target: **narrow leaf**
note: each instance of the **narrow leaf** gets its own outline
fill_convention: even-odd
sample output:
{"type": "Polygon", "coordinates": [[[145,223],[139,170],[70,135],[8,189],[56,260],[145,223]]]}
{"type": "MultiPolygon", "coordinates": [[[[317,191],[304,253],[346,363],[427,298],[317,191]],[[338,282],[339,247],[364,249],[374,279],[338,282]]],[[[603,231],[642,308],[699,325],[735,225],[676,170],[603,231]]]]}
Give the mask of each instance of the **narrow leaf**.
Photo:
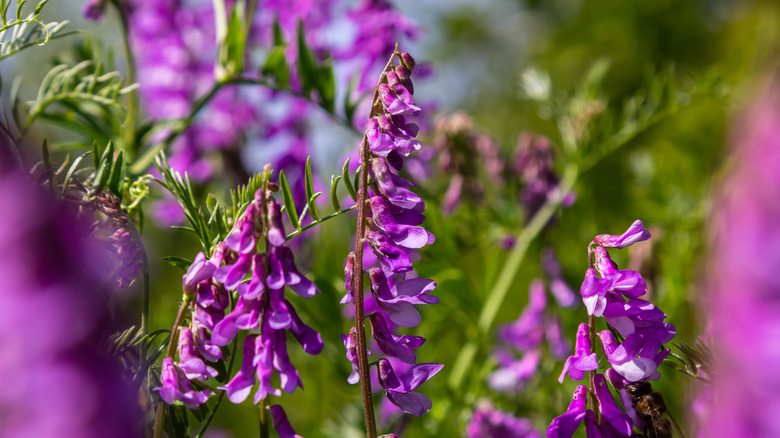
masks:
{"type": "Polygon", "coordinates": [[[341,211],[340,203],[339,203],[337,191],[338,184],[342,177],[340,176],[331,176],[331,182],[330,197],[331,203],[335,211],[337,212],[341,211]]]}
{"type": "Polygon", "coordinates": [[[298,216],[296,208],[290,188],[285,175],[283,171],[280,171],[279,177],[279,181],[283,197],[285,207],[289,220],[291,224],[294,228],[299,229],[300,225],[298,216]]]}
{"type": "Polygon", "coordinates": [[[302,94],[308,98],[310,96],[311,90],[317,87],[317,67],[314,55],[306,43],[305,38],[303,22],[299,20],[298,25],[297,39],[298,57],[298,68],[300,76],[302,88],[302,94]]]}
{"type": "Polygon", "coordinates": [[[113,157],[114,149],[113,142],[109,141],[108,145],[104,151],[101,157],[95,180],[94,187],[95,191],[102,189],[108,181],[113,163],[113,157]]]}
{"type": "Polygon", "coordinates": [[[305,183],[306,197],[309,208],[309,213],[315,221],[319,221],[319,216],[316,203],[314,198],[314,193],[312,176],[311,163],[311,155],[307,159],[305,167],[305,183]]]}
{"type": "Polygon", "coordinates": [[[110,191],[121,198],[120,190],[120,186],[125,177],[126,169],[126,164],[124,158],[124,151],[120,150],[113,164],[107,186],[110,191]]]}
{"type": "Polygon", "coordinates": [[[279,87],[285,89],[289,88],[290,73],[284,53],[284,47],[277,47],[270,52],[262,68],[262,75],[265,77],[273,77],[279,87]]]}
{"type": "Polygon", "coordinates": [[[342,178],[345,186],[349,194],[353,201],[357,202],[357,194],[354,186],[349,176],[349,167],[350,157],[345,162],[342,171],[342,178]]]}

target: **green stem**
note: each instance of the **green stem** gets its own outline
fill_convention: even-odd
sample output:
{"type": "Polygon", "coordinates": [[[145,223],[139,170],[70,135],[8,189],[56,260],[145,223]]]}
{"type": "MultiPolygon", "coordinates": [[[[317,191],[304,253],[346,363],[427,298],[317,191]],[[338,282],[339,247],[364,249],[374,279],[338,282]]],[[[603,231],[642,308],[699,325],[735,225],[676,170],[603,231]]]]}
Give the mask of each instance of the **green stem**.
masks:
{"type": "MultiPolygon", "coordinates": [[[[175,350],[178,328],[184,318],[185,311],[191,301],[186,296],[183,300],[178,312],[168,340],[168,344],[165,357],[172,357],[175,350]]],[[[164,408],[165,402],[161,399],[157,405],[154,424],[153,438],[162,438],[163,434],[164,408]]]]}
{"type": "Polygon", "coordinates": [[[461,350],[453,368],[449,383],[451,388],[459,388],[462,384],[468,370],[472,367],[478,348],[478,341],[488,334],[499,310],[502,306],[530,244],[534,240],[557,211],[565,195],[573,189],[579,174],[577,166],[573,164],[568,164],[564,171],[557,195],[549,197],[545,203],[533,217],[530,223],[523,228],[517,236],[515,244],[504,264],[479,316],[477,327],[479,332],[477,339],[470,342],[461,350]]]}
{"type": "MultiPolygon", "coordinates": [[[[214,406],[211,410],[196,438],[203,438],[211,423],[226,394],[224,389],[219,395],[217,401],[214,406]]],[[[235,336],[233,343],[232,354],[228,365],[227,372],[228,376],[232,374],[232,370],[234,365],[235,359],[237,352],[238,340],[239,336],[235,336]]]]}
{"type": "Polygon", "coordinates": [[[267,410],[265,404],[266,400],[261,400],[259,404],[259,425],[260,427],[259,432],[260,438],[271,438],[270,429],[270,424],[267,410]]]}
{"type": "MultiPolygon", "coordinates": [[[[134,159],[137,152],[135,142],[135,122],[138,110],[137,99],[137,92],[133,91],[128,94],[128,99],[127,112],[123,128],[125,136],[125,150],[130,160],[134,159]]],[[[129,29],[128,18],[123,8],[118,0],[112,0],[112,3],[116,9],[119,15],[122,28],[122,37],[123,47],[127,64],[127,68],[128,82],[133,85],[136,81],[136,65],[134,56],[129,41],[129,29]]]]}

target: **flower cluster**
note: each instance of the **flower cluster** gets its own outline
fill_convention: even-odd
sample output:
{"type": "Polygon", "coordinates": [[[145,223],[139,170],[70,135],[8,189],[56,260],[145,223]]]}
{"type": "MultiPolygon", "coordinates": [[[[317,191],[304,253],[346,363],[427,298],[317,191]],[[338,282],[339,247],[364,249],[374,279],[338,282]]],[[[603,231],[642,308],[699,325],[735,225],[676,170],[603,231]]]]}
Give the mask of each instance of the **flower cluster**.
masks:
{"type": "MultiPolygon", "coordinates": [[[[429,293],[437,286],[434,281],[422,278],[407,278],[407,273],[413,270],[409,251],[434,243],[434,236],[419,225],[424,219],[423,212],[425,208],[423,200],[408,188],[414,186],[396,173],[403,167],[403,158],[422,147],[416,139],[417,125],[407,121],[407,117],[417,115],[420,111],[412,99],[410,73],[414,66],[414,60],[406,53],[399,53],[400,63],[387,72],[377,89],[378,98],[374,108],[382,108],[382,113],[371,118],[367,123],[366,136],[371,157],[369,162],[362,163],[373,181],[368,199],[358,201],[365,202],[370,217],[363,233],[365,243],[378,259],[380,267],[369,268],[371,299],[364,302],[376,347],[385,354],[410,364],[416,363],[416,355],[413,350],[422,345],[426,339],[416,336],[396,335],[391,331],[394,326],[415,327],[422,319],[414,305],[437,303],[438,299],[429,293]]],[[[379,382],[387,393],[389,400],[404,411],[418,416],[428,411],[432,405],[428,397],[412,392],[442,368],[439,364],[416,364],[399,377],[387,359],[379,359],[378,364],[379,382]]],[[[353,363],[353,372],[349,379],[351,384],[359,381],[356,328],[352,328],[348,336],[342,336],[347,352],[347,357],[353,363]]],[[[354,253],[349,254],[345,271],[347,293],[341,303],[352,302],[354,282],[363,280],[353,278],[354,264],[358,262],[354,253]]]]}
{"type": "Polygon", "coordinates": [[[138,232],[131,219],[127,217],[121,206],[121,200],[107,190],[103,190],[95,197],[94,204],[97,211],[102,213],[103,217],[99,218],[95,228],[104,230],[108,235],[105,240],[106,251],[114,256],[107,259],[115,262],[112,266],[107,266],[108,271],[114,273],[109,277],[122,289],[127,288],[134,280],[143,266],[145,256],[138,232]]]}
{"type": "Polygon", "coordinates": [[[452,212],[465,196],[473,202],[478,202],[484,197],[485,189],[479,177],[484,168],[485,175],[492,185],[499,188],[504,186],[506,171],[504,161],[499,154],[499,147],[490,137],[478,131],[473,125],[471,118],[462,112],[457,112],[449,116],[440,118],[436,121],[434,129],[435,133],[434,144],[442,171],[452,175],[447,189],[442,199],[442,209],[446,212],[452,212]]]}
{"type": "Polygon", "coordinates": [[[15,170],[6,171],[15,161],[4,144],[0,144],[0,254],[0,275],[4,281],[0,293],[0,330],[7,335],[0,344],[0,373],[3,377],[3,389],[0,393],[0,436],[7,437],[136,437],[141,435],[142,416],[137,404],[137,394],[130,383],[123,381],[121,368],[100,347],[113,330],[106,286],[115,289],[116,283],[97,267],[105,255],[95,251],[94,234],[85,242],[91,224],[78,218],[75,208],[41,189],[31,177],[15,170]]]}
{"type": "Polygon", "coordinates": [[[475,411],[466,429],[466,436],[469,438],[541,438],[541,433],[533,428],[533,424],[529,419],[516,417],[509,413],[495,409],[489,402],[479,406],[475,411]]]}
{"type": "MultiPolygon", "coordinates": [[[[519,175],[523,184],[521,199],[525,209],[527,219],[530,220],[551,196],[558,191],[559,178],[554,168],[553,153],[550,141],[546,137],[534,135],[526,132],[519,136],[512,165],[512,171],[519,175]]],[[[562,204],[569,207],[574,201],[574,193],[568,193],[564,196],[562,204]]]]}
{"type": "Polygon", "coordinates": [[[529,303],[517,320],[499,327],[497,331],[499,339],[507,346],[522,354],[522,358],[516,359],[514,354],[508,349],[499,349],[495,355],[499,368],[488,376],[488,385],[497,392],[516,393],[520,391],[536,372],[542,352],[542,341],[546,338],[548,349],[552,356],[560,360],[564,359],[570,348],[569,342],[562,334],[560,319],[554,315],[545,313],[547,302],[544,282],[540,279],[536,279],[529,285],[529,303]]]}
{"type": "MultiPolygon", "coordinates": [[[[618,342],[610,330],[602,330],[598,335],[610,367],[605,374],[595,374],[591,380],[594,387],[589,388],[598,404],[603,420],[597,425],[595,412],[591,409],[586,411],[586,388],[581,384],[575,391],[573,400],[566,413],[554,419],[547,431],[549,437],[570,437],[584,418],[588,432],[607,436],[630,436],[634,425],[642,429],[642,422],[634,410],[625,385],[659,379],[660,375],[657,368],[670,351],[662,346],[676,335],[675,326],[663,321],[666,315],[651,303],[640,298],[648,289],[640,273],[629,270],[619,270],[608,254],[606,248],[623,248],[651,237],[640,220],[636,220],[623,235],[598,235],[589,247],[592,267],[587,270],[580,292],[592,322],[593,317],[603,317],[611,329],[615,330],[623,339],[622,343],[618,342]],[[608,388],[606,378],[620,391],[626,413],[622,412],[615,402],[608,388]]],[[[592,351],[591,338],[596,332],[592,325],[581,323],[578,329],[574,354],[567,359],[560,377],[561,383],[567,374],[574,380],[582,380],[586,372],[598,370],[597,354],[592,351]]]]}
{"type": "Polygon", "coordinates": [[[286,238],[280,205],[271,195],[271,190],[256,192],[255,196],[224,241],[219,244],[208,259],[201,252],[182,279],[185,294],[191,302],[192,316],[189,327],[182,327],[179,333],[178,351],[179,361],[175,362],[169,357],[164,360],[160,396],[168,403],[178,401],[191,408],[195,408],[209,397],[209,390],[195,391],[190,380],[204,381],[218,373],[206,362],[217,362],[222,356],[221,347],[230,343],[241,329],[252,333],[245,335],[243,343],[243,361],[240,369],[227,384],[221,387],[233,403],[242,403],[255,386],[256,378],[259,383],[254,399],[257,404],[270,394],[280,396],[282,390],[289,393],[303,386],[296,369],[290,362],[287,351],[286,335],[289,331],[308,354],[318,355],[324,346],[320,335],[301,321],[292,304],[284,297],[284,288],[288,287],[302,297],[310,297],[319,293],[314,284],[297,270],[292,252],[285,243],[286,238]],[[278,373],[281,388],[273,388],[271,380],[278,373]],[[235,293],[238,298],[231,311],[229,293],[235,293]],[[258,252],[257,246],[264,239],[265,253],[258,252]]]}

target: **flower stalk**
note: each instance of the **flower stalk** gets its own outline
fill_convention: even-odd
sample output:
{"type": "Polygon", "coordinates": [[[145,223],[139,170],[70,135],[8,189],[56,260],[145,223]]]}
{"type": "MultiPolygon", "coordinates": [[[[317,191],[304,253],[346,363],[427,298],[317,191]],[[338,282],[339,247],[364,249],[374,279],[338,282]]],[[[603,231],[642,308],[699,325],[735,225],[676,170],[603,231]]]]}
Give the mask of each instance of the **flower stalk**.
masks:
{"type": "MultiPolygon", "coordinates": [[[[165,358],[172,358],[177,344],[173,341],[177,338],[177,332],[179,327],[184,319],[185,311],[190,304],[191,298],[185,295],[176,317],[175,321],[172,327],[165,358]]],[[[153,438],[163,438],[164,407],[165,403],[161,398],[157,404],[153,433],[153,438]]]]}

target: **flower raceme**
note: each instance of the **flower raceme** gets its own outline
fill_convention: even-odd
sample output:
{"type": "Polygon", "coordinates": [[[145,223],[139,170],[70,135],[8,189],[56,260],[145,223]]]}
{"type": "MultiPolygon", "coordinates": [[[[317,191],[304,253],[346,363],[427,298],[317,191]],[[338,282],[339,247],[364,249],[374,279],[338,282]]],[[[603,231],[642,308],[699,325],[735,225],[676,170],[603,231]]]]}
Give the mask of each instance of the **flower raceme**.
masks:
{"type": "MultiPolygon", "coordinates": [[[[364,142],[361,146],[362,167],[370,177],[370,184],[363,186],[358,196],[358,203],[364,205],[366,222],[358,224],[358,245],[367,246],[375,255],[379,265],[363,271],[363,261],[353,252],[348,255],[345,271],[347,293],[341,303],[355,302],[355,306],[364,307],[376,347],[371,347],[374,352],[378,351],[412,365],[405,374],[399,375],[389,360],[382,358],[376,362],[380,384],[387,394],[388,400],[405,412],[418,416],[431,409],[431,400],[413,391],[443,367],[437,364],[416,364],[415,350],[426,341],[421,337],[395,334],[393,330],[396,326],[413,327],[420,323],[421,317],[415,306],[435,303],[439,300],[430,294],[437,285],[434,281],[422,278],[408,278],[407,274],[412,270],[412,250],[434,243],[435,237],[420,225],[424,219],[425,204],[421,197],[409,189],[415,185],[398,175],[404,164],[404,158],[421,148],[421,143],[415,139],[419,128],[407,118],[419,115],[420,109],[414,104],[410,74],[416,63],[407,53],[397,52],[392,56],[400,60],[400,65],[391,65],[383,75],[375,94],[371,116],[366,125],[364,142]],[[356,302],[354,289],[367,271],[370,282],[370,296],[363,302],[356,302]]],[[[359,337],[363,322],[358,320],[359,327],[351,329],[349,336],[342,335],[348,358],[352,363],[353,370],[348,380],[352,384],[368,377],[359,375],[360,350],[359,337]]],[[[366,355],[371,353],[364,345],[366,355]]]]}
{"type": "MultiPolygon", "coordinates": [[[[639,273],[631,270],[620,270],[610,258],[606,248],[623,248],[651,237],[641,221],[637,219],[623,235],[598,235],[589,248],[591,256],[591,267],[587,270],[580,290],[590,321],[595,317],[603,317],[608,325],[622,337],[622,343],[618,341],[609,329],[597,333],[610,368],[605,373],[615,390],[621,390],[626,384],[661,378],[657,368],[670,351],[662,346],[674,337],[676,331],[673,325],[664,322],[666,315],[651,303],[640,298],[647,290],[646,283],[639,273]]],[[[595,374],[591,378],[591,387],[579,386],[575,392],[573,400],[567,412],[553,420],[547,431],[549,437],[571,437],[584,419],[588,436],[630,436],[634,425],[642,430],[642,423],[635,414],[630,398],[621,397],[626,414],[617,406],[610,392],[605,375],[595,374]],[[602,421],[598,425],[593,407],[586,410],[588,391],[597,402],[602,421]]],[[[598,369],[597,353],[592,351],[591,337],[596,335],[594,326],[590,323],[579,324],[577,335],[575,353],[567,359],[559,380],[561,384],[567,373],[573,380],[582,380],[586,371],[593,373],[598,369]]]]}
{"type": "MultiPolygon", "coordinates": [[[[291,302],[285,298],[285,287],[306,298],[319,293],[314,284],[297,270],[292,252],[285,244],[286,237],[281,216],[281,206],[271,195],[271,189],[260,189],[235,224],[232,231],[214,250],[210,258],[200,252],[183,277],[183,288],[191,313],[190,324],[179,330],[178,363],[171,356],[163,360],[162,387],[156,389],[168,404],[181,403],[194,410],[209,398],[209,390],[195,391],[190,380],[204,381],[217,376],[217,371],[206,363],[222,360],[221,348],[234,340],[240,331],[248,332],[243,341],[243,358],[240,370],[220,389],[225,390],[229,400],[234,403],[244,402],[259,381],[253,402],[258,403],[270,394],[280,396],[282,391],[289,393],[304,385],[288,356],[286,339],[288,331],[308,354],[318,355],[324,346],[320,335],[302,322],[291,302]],[[232,292],[238,298],[231,310],[229,296],[232,292]],[[273,387],[272,378],[278,373],[280,388],[273,387]],[[258,252],[258,243],[266,241],[264,252],[258,252]]],[[[273,422],[282,436],[296,437],[280,405],[270,409],[273,422]]]]}

